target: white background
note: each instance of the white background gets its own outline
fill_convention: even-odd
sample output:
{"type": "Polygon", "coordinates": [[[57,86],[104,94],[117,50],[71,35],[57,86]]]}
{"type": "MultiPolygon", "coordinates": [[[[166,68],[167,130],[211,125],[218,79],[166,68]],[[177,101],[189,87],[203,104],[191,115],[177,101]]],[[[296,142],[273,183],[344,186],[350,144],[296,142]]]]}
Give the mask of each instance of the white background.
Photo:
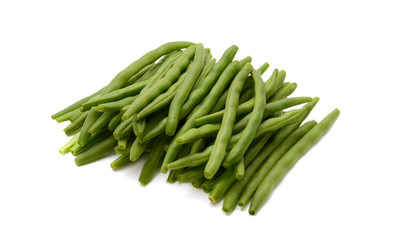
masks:
{"type": "Polygon", "coordinates": [[[394,206],[393,108],[392,91],[394,58],[393,11],[392,1],[195,1],[1,1],[0,8],[1,150],[0,183],[0,239],[241,239],[394,239],[394,206]],[[68,140],[61,130],[67,125],[56,123],[50,115],[107,84],[119,71],[148,51],[166,42],[184,40],[204,43],[217,59],[229,45],[236,44],[239,48],[237,60],[250,55],[256,68],[267,60],[271,65],[268,74],[275,68],[287,70],[287,81],[298,83],[294,96],[319,96],[321,100],[308,118],[319,120],[336,107],[341,110],[341,116],[326,137],[296,164],[257,216],[249,216],[246,209],[237,209],[228,216],[221,211],[221,204],[211,205],[206,193],[187,184],[167,184],[165,174],[159,174],[149,186],[143,188],[138,182],[138,175],[143,162],[138,162],[131,167],[115,172],[108,166],[113,158],[76,168],[72,155],[61,156],[57,150],[68,140]]]}

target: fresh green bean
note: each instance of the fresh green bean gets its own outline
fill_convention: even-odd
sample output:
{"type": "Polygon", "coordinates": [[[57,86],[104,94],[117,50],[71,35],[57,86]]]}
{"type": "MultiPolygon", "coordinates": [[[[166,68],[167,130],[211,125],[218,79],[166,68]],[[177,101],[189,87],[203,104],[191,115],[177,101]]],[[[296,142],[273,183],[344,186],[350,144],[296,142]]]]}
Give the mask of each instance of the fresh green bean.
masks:
{"type": "Polygon", "coordinates": [[[334,109],[333,111],[324,118],[298,141],[297,143],[288,150],[272,168],[265,177],[263,181],[256,190],[252,199],[249,211],[250,214],[253,215],[257,212],[268,199],[277,185],[300,158],[308,152],[331,128],[339,116],[340,112],[338,109],[334,109]]]}
{"type": "Polygon", "coordinates": [[[77,166],[81,166],[87,164],[105,157],[111,154],[113,154],[113,148],[117,145],[117,141],[115,140],[113,136],[111,136],[107,138],[107,139],[96,145],[84,152],[76,156],[75,161],[75,162],[77,166]]]}
{"type": "Polygon", "coordinates": [[[198,153],[204,150],[205,146],[207,141],[204,139],[200,139],[196,141],[195,141],[192,146],[190,153],[190,155],[195,154],[193,153],[198,153]]]}
{"type": "Polygon", "coordinates": [[[88,112],[85,112],[82,114],[74,121],[65,128],[62,130],[67,134],[65,135],[70,136],[76,133],[79,131],[83,124],[88,114],[88,112]]]}
{"type": "Polygon", "coordinates": [[[286,75],[286,71],[284,70],[280,70],[278,73],[278,85],[275,91],[279,89],[283,84],[285,80],[286,75]]]}
{"type": "Polygon", "coordinates": [[[267,63],[265,63],[256,70],[261,74],[259,75],[261,75],[265,73],[265,72],[269,67],[270,66],[269,63],[265,62],[267,63]]]}
{"type": "Polygon", "coordinates": [[[155,139],[152,143],[154,147],[149,155],[147,160],[144,165],[140,173],[139,180],[139,182],[143,185],[147,185],[151,180],[153,176],[156,169],[160,166],[165,154],[164,149],[164,143],[168,141],[168,137],[164,135],[163,135],[158,138],[155,139]]]}
{"type": "Polygon", "coordinates": [[[120,109],[132,103],[136,98],[136,96],[130,96],[117,101],[110,102],[104,103],[97,105],[97,110],[101,112],[116,112],[120,111],[120,109]]]}
{"type": "Polygon", "coordinates": [[[177,90],[183,81],[186,76],[184,72],[179,78],[178,81],[173,84],[166,92],[161,94],[150,103],[146,106],[140,111],[137,113],[136,117],[138,120],[146,117],[153,113],[158,111],[169,105],[174,97],[177,91],[177,90]]]}
{"type": "Polygon", "coordinates": [[[297,87],[297,84],[295,83],[284,83],[268,100],[268,102],[271,102],[279,100],[279,99],[283,99],[287,97],[293,93],[297,87]]]}
{"type": "Polygon", "coordinates": [[[207,179],[212,178],[218,170],[222,163],[225,155],[227,146],[229,141],[231,137],[232,131],[236,117],[236,113],[239,102],[239,96],[241,92],[242,87],[250,72],[252,71],[253,67],[250,63],[247,63],[241,70],[234,79],[230,86],[229,93],[226,102],[226,106],[221,127],[216,138],[212,152],[208,161],[205,168],[204,174],[207,179]]]}
{"type": "Polygon", "coordinates": [[[73,122],[77,120],[83,113],[79,108],[78,111],[76,111],[74,115],[70,118],[70,121],[73,122]]]}
{"type": "MultiPolygon", "coordinates": [[[[236,46],[232,46],[227,49],[217,64],[215,64],[211,71],[204,79],[201,83],[201,86],[193,91],[190,95],[187,101],[183,106],[181,112],[181,119],[188,114],[192,108],[196,106],[207,93],[210,89],[211,90],[202,103],[197,107],[199,110],[194,112],[194,114],[190,114],[189,118],[180,129],[174,138],[175,139],[193,126],[194,119],[203,115],[209,113],[213,105],[220,96],[220,92],[222,83],[226,81],[227,76],[227,75],[231,75],[233,68],[237,66],[235,62],[235,66],[230,63],[238,49],[236,46]],[[225,75],[223,72],[228,65],[232,65],[231,66],[225,75]],[[219,76],[223,73],[226,77],[223,77],[222,82],[220,82],[220,77],[219,76]],[[218,83],[211,87],[216,81],[218,83]],[[219,78],[218,82],[216,80],[219,78]]],[[[173,140],[170,145],[165,156],[161,170],[164,174],[167,170],[166,165],[174,160],[182,146],[173,140]]]]}
{"type": "Polygon", "coordinates": [[[152,63],[146,66],[128,80],[123,87],[126,87],[131,85],[134,84],[146,74],[149,70],[153,69],[156,65],[156,63],[152,63]]]}
{"type": "Polygon", "coordinates": [[[120,88],[131,77],[137,73],[147,65],[151,64],[164,55],[168,54],[177,50],[191,46],[194,43],[186,42],[170,42],[165,44],[164,44],[157,48],[147,53],[137,60],[132,63],[127,67],[115,76],[115,77],[106,87],[103,93],[108,93],[120,88]]]}
{"type": "Polygon", "coordinates": [[[119,149],[126,149],[128,140],[129,140],[129,137],[125,137],[118,140],[118,145],[117,145],[119,149]]]}
{"type": "Polygon", "coordinates": [[[234,165],[241,160],[243,156],[252,142],[254,138],[256,132],[263,118],[264,109],[266,104],[266,91],[265,84],[259,74],[256,70],[252,70],[252,76],[254,81],[255,87],[255,105],[245,128],[242,132],[240,139],[230,151],[227,157],[223,162],[223,166],[227,168],[234,165]]]}
{"type": "MultiPolygon", "coordinates": [[[[265,161],[258,171],[251,175],[249,180],[243,184],[244,189],[241,196],[238,194],[239,201],[239,205],[244,206],[247,204],[255,191],[266,175],[269,171],[287,151],[311,129],[317,124],[316,121],[309,121],[294,131],[283,140],[274,150],[265,161]]],[[[238,203],[234,202],[232,203],[234,206],[238,203]]]]}
{"type": "Polygon", "coordinates": [[[115,117],[116,113],[117,112],[104,112],[89,129],[88,131],[90,134],[94,134],[109,126],[110,121],[115,117]]]}
{"type": "Polygon", "coordinates": [[[246,102],[252,98],[255,93],[255,91],[253,87],[251,87],[244,89],[241,93],[239,103],[242,104],[246,102]]]}
{"type": "Polygon", "coordinates": [[[204,166],[200,166],[198,167],[194,167],[186,170],[181,173],[177,176],[177,180],[182,183],[190,183],[204,176],[204,166]]]}
{"type": "Polygon", "coordinates": [[[240,161],[236,164],[234,169],[235,175],[237,180],[241,180],[244,176],[245,172],[245,168],[244,159],[243,156],[240,161]]]}
{"type": "Polygon", "coordinates": [[[250,56],[249,56],[245,57],[245,58],[240,60],[240,64],[242,68],[245,64],[246,66],[246,63],[251,63],[252,61],[252,57],[250,56]]]}
{"type": "Polygon", "coordinates": [[[117,170],[123,167],[132,163],[129,159],[129,154],[127,153],[128,154],[123,154],[113,161],[112,161],[110,165],[113,170],[117,170]]]}
{"type": "Polygon", "coordinates": [[[145,151],[145,150],[147,143],[140,143],[138,139],[136,138],[132,144],[130,149],[130,153],[129,157],[130,161],[135,161],[140,158],[140,157],[145,151]]]}
{"type": "Polygon", "coordinates": [[[82,106],[81,110],[84,111],[88,110],[92,107],[101,104],[105,103],[112,102],[124,99],[125,97],[134,96],[139,93],[146,86],[147,82],[148,81],[144,81],[144,82],[137,83],[121,89],[119,89],[109,93],[96,96],[85,103],[82,106]]]}
{"type": "Polygon", "coordinates": [[[131,118],[127,120],[120,123],[116,128],[113,133],[115,139],[119,139],[127,135],[130,135],[127,133],[131,133],[133,129],[132,128],[133,118],[131,118]]]}
{"type": "Polygon", "coordinates": [[[179,91],[176,91],[175,95],[170,105],[169,109],[168,118],[166,126],[165,132],[168,136],[172,136],[175,134],[178,124],[180,118],[180,114],[182,106],[185,102],[191,90],[203,68],[204,64],[204,55],[205,53],[203,44],[197,44],[195,51],[194,60],[187,69],[185,78],[179,87],[179,91]]]}
{"type": "Polygon", "coordinates": [[[128,156],[128,160],[130,163],[129,155],[130,151],[130,147],[132,146],[127,145],[125,149],[120,149],[119,146],[115,146],[114,149],[115,154],[120,155],[126,155],[128,156]]]}
{"type": "Polygon", "coordinates": [[[273,72],[270,78],[267,80],[266,85],[266,99],[270,99],[269,98],[273,93],[276,89],[278,85],[279,80],[278,79],[278,70],[276,67],[273,72]]]}
{"type": "Polygon", "coordinates": [[[79,109],[82,105],[84,103],[88,101],[92,98],[100,94],[104,91],[105,87],[90,95],[88,96],[82,99],[81,99],[73,104],[56,113],[51,116],[53,120],[59,117],[76,109],[79,109]]]}
{"type": "Polygon", "coordinates": [[[193,167],[201,165],[207,162],[212,151],[213,147],[212,145],[208,147],[202,152],[192,154],[179,159],[168,164],[167,163],[167,168],[170,170],[181,169],[187,167],[193,167]]]}
{"type": "Polygon", "coordinates": [[[142,135],[146,127],[146,121],[145,117],[144,119],[137,120],[134,116],[133,121],[133,126],[134,134],[138,137],[136,138],[140,138],[142,135]]]}
{"type": "MultiPolygon", "coordinates": [[[[199,77],[194,85],[192,89],[192,91],[200,86],[202,79],[203,79],[208,75],[212,68],[215,64],[216,62],[216,58],[211,58],[208,63],[206,63],[199,77]]],[[[206,56],[207,58],[207,53],[206,56]]]]}
{"type": "Polygon", "coordinates": [[[108,127],[107,127],[109,131],[114,131],[118,126],[121,122],[121,118],[122,114],[120,113],[118,114],[111,118],[111,119],[108,124],[108,127]]]}
{"type": "Polygon", "coordinates": [[[86,144],[88,140],[91,135],[88,131],[93,124],[97,121],[102,113],[98,112],[96,107],[92,107],[89,111],[89,112],[83,124],[81,129],[80,134],[78,141],[78,144],[82,145],[82,146],[86,144]]]}
{"type": "Polygon", "coordinates": [[[80,110],[78,109],[74,109],[76,110],[73,110],[62,115],[54,119],[58,122],[58,123],[70,120],[71,122],[71,120],[75,114],[80,114],[80,110]]]}
{"type": "MultiPolygon", "coordinates": [[[[309,97],[294,97],[292,98],[287,98],[279,100],[266,104],[264,111],[264,116],[269,116],[276,112],[283,110],[287,108],[291,107],[308,102],[309,102],[313,99],[309,97]]],[[[201,125],[217,123],[221,122],[225,110],[220,110],[222,111],[217,112],[197,118],[194,122],[194,126],[201,126],[201,125]]],[[[248,113],[253,109],[254,103],[254,98],[238,106],[237,111],[237,117],[244,115],[248,113]]]]}
{"type": "Polygon", "coordinates": [[[76,156],[86,151],[96,145],[96,144],[101,142],[108,138],[110,135],[111,137],[111,133],[105,130],[100,131],[90,136],[87,143],[86,144],[82,146],[83,145],[78,144],[78,142],[74,144],[70,151],[74,156],[76,156]]]}
{"type": "Polygon", "coordinates": [[[205,178],[206,177],[202,176],[201,177],[192,182],[192,186],[196,188],[201,188],[201,186],[205,180],[205,178]]]}
{"type": "Polygon", "coordinates": [[[209,199],[212,203],[216,203],[218,201],[223,197],[234,182],[236,179],[233,168],[229,169],[228,169],[216,179],[213,185],[208,197],[209,199]]]}
{"type": "Polygon", "coordinates": [[[126,111],[122,117],[123,120],[126,120],[136,113],[142,109],[147,105],[155,98],[170,87],[179,77],[181,73],[185,70],[189,63],[195,52],[195,46],[190,46],[192,47],[188,47],[172,68],[171,68],[163,78],[159,79],[157,83],[154,84],[154,87],[149,88],[146,92],[140,94],[134,102],[130,106],[126,111]]]}
{"type": "Polygon", "coordinates": [[[59,153],[64,154],[68,153],[73,146],[77,143],[79,137],[79,133],[75,134],[61,149],[59,149],[59,153]]]}

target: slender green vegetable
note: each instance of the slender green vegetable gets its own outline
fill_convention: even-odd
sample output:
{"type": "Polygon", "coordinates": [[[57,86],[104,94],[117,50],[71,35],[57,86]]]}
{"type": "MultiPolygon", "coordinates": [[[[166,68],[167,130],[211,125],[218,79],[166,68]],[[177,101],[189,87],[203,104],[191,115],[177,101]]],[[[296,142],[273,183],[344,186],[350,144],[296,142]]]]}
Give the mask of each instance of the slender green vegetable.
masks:
{"type": "Polygon", "coordinates": [[[77,143],[79,137],[79,133],[75,134],[60,150],[59,148],[59,152],[62,154],[65,154],[69,152],[72,147],[77,143]]]}
{"type": "Polygon", "coordinates": [[[259,74],[256,70],[252,70],[252,75],[255,85],[255,104],[253,110],[251,114],[248,122],[245,128],[242,132],[240,139],[230,151],[223,163],[224,167],[228,168],[230,166],[234,165],[240,161],[247,150],[249,146],[252,142],[254,138],[256,132],[263,118],[264,111],[261,110],[265,108],[266,100],[266,92],[265,85],[262,79],[259,74]]]}
{"type": "Polygon", "coordinates": [[[287,173],[301,157],[313,147],[331,128],[339,116],[340,112],[338,109],[334,109],[333,111],[324,118],[306,134],[292,147],[285,153],[275,165],[268,173],[262,182],[257,189],[252,199],[249,211],[250,215],[254,215],[268,199],[274,189],[287,173]]]}
{"type": "Polygon", "coordinates": [[[78,141],[78,144],[82,145],[82,146],[86,144],[88,140],[91,135],[88,131],[94,124],[99,118],[101,114],[97,109],[96,107],[92,107],[89,111],[89,112],[83,124],[81,129],[80,134],[78,141]]]}
{"type": "Polygon", "coordinates": [[[164,145],[168,140],[169,139],[165,136],[163,135],[155,140],[151,143],[155,146],[150,154],[141,171],[139,178],[139,182],[143,185],[147,185],[151,180],[154,174],[156,169],[160,166],[165,154],[164,149],[164,145]]]}
{"type": "Polygon", "coordinates": [[[216,138],[213,150],[207,163],[205,169],[204,173],[205,177],[209,179],[213,177],[218,170],[221,165],[225,155],[227,146],[231,137],[232,131],[234,124],[236,116],[236,112],[239,102],[239,96],[241,92],[242,87],[247,77],[254,67],[248,63],[241,70],[234,79],[230,86],[229,93],[227,98],[225,110],[221,127],[216,138]]]}
{"type": "Polygon", "coordinates": [[[137,140],[139,139],[135,139],[132,145],[131,145],[129,158],[131,162],[132,161],[135,161],[140,158],[141,155],[145,152],[146,144],[147,143],[142,143],[142,144],[137,140]]]}
{"type": "Polygon", "coordinates": [[[123,154],[113,161],[110,165],[113,170],[117,170],[132,163],[129,159],[129,154],[127,153],[128,154],[123,154]]]}
{"type": "Polygon", "coordinates": [[[91,148],[84,152],[76,156],[75,161],[76,166],[81,166],[95,161],[110,155],[113,154],[113,148],[117,145],[117,141],[112,137],[114,136],[111,136],[107,138],[107,139],[91,148]]]}
{"type": "MultiPolygon", "coordinates": [[[[89,128],[88,132],[91,134],[94,134],[108,127],[111,120],[115,117],[116,113],[117,112],[104,112],[104,113],[100,115],[100,116],[93,125],[89,128]]],[[[120,118],[119,119],[120,121],[120,118]]]]}
{"type": "Polygon", "coordinates": [[[115,76],[115,77],[106,87],[102,93],[108,93],[120,88],[131,77],[137,73],[146,66],[154,62],[162,56],[183,48],[186,48],[194,44],[190,42],[184,42],[180,41],[178,42],[171,42],[164,44],[157,48],[147,53],[137,60],[132,63],[127,67],[115,76]]]}
{"type": "Polygon", "coordinates": [[[195,51],[194,59],[187,71],[185,78],[179,87],[179,89],[176,93],[172,101],[169,109],[168,118],[166,126],[165,133],[169,136],[174,136],[178,125],[178,122],[180,118],[180,114],[182,106],[185,102],[194,84],[202,70],[204,65],[204,54],[205,54],[204,50],[204,46],[201,44],[197,44],[195,51]]]}
{"type": "Polygon", "coordinates": [[[293,93],[297,87],[297,84],[295,83],[284,83],[268,100],[268,102],[278,101],[277,100],[285,98],[293,93]]]}

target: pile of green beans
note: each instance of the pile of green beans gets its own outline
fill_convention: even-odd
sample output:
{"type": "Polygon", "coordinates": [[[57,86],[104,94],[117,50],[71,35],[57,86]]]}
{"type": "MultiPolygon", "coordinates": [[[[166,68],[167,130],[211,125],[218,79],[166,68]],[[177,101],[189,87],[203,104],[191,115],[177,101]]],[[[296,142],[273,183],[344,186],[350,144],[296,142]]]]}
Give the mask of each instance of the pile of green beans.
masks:
{"type": "Polygon", "coordinates": [[[168,174],[167,182],[191,183],[193,187],[202,189],[213,203],[223,200],[222,210],[227,213],[233,212],[237,205],[244,208],[250,201],[249,213],[254,216],[267,200],[275,188],[297,161],[328,132],[340,114],[339,110],[335,109],[319,122],[313,120],[303,123],[319,101],[319,97],[289,97],[297,89],[297,83],[285,82],[286,72],[275,68],[265,82],[262,76],[270,66],[267,62],[254,69],[251,56],[235,61],[238,47],[234,45],[229,47],[218,60],[213,57],[209,48],[205,48],[203,44],[180,41],[166,43],[147,53],[116,75],[111,82],[96,92],[70,105],[52,116],[57,122],[70,122],[63,132],[71,139],[58,151],[63,154],[70,153],[75,156],[75,165],[81,166],[112,155],[118,156],[110,165],[113,170],[121,169],[140,159],[145,161],[138,180],[143,185],[147,185],[159,171],[168,174]],[[142,156],[148,152],[147,158],[142,156]]]}

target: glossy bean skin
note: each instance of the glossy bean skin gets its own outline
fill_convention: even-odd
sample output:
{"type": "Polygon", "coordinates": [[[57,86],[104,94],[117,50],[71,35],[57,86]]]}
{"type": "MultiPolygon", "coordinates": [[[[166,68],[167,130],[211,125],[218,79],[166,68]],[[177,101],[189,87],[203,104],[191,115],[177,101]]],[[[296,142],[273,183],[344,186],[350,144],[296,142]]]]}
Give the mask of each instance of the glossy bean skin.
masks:
{"type": "Polygon", "coordinates": [[[104,103],[97,105],[97,110],[101,112],[115,112],[120,111],[120,109],[132,103],[136,98],[136,96],[129,96],[131,97],[126,97],[120,100],[111,102],[104,103]]]}
{"type": "Polygon", "coordinates": [[[252,199],[251,204],[249,210],[249,214],[254,215],[268,199],[279,182],[284,178],[287,173],[301,157],[311,149],[331,128],[339,116],[340,112],[338,109],[335,109],[324,118],[298,141],[295,145],[288,150],[268,173],[262,182],[256,190],[252,199]]]}
{"type": "Polygon", "coordinates": [[[113,148],[117,145],[117,141],[112,137],[114,136],[110,136],[99,144],[76,156],[75,161],[76,166],[81,166],[87,164],[105,157],[111,154],[113,154],[113,148]]]}
{"type": "Polygon", "coordinates": [[[269,99],[270,97],[276,89],[278,85],[279,81],[278,79],[279,73],[278,69],[274,69],[274,70],[270,78],[267,80],[266,85],[266,99],[269,99]]]}
{"type": "Polygon", "coordinates": [[[145,152],[145,150],[147,143],[140,143],[137,138],[133,141],[133,142],[131,146],[130,151],[129,157],[130,161],[134,161],[138,160],[141,155],[145,152]]]}
{"type": "Polygon", "coordinates": [[[166,135],[171,136],[175,134],[180,116],[181,109],[187,98],[193,86],[197,80],[199,75],[201,72],[204,66],[205,57],[205,53],[203,44],[197,44],[196,46],[194,58],[192,62],[189,66],[186,72],[185,78],[182,82],[171,103],[169,108],[168,119],[165,131],[166,135]]]}
{"type": "Polygon", "coordinates": [[[226,102],[226,106],[221,126],[215,141],[214,146],[210,158],[207,163],[204,172],[205,177],[208,179],[212,178],[219,169],[224,159],[225,154],[227,146],[231,137],[234,124],[236,116],[237,109],[239,102],[239,97],[243,86],[250,72],[252,71],[253,67],[251,64],[247,63],[241,70],[234,79],[230,86],[229,93],[226,102]]]}
{"type": "Polygon", "coordinates": [[[180,41],[178,42],[172,42],[166,43],[151,51],[147,53],[137,60],[132,63],[127,67],[116,75],[112,81],[107,85],[103,92],[104,93],[108,93],[120,88],[126,83],[128,79],[137,73],[146,66],[154,62],[161,57],[165,55],[180,49],[186,48],[194,44],[190,42],[184,42],[180,41]]]}
{"type": "Polygon", "coordinates": [[[262,79],[260,75],[256,70],[252,70],[252,76],[254,81],[255,89],[255,102],[254,107],[252,111],[248,120],[247,124],[242,132],[240,139],[230,151],[227,157],[223,163],[224,167],[234,165],[240,161],[243,157],[249,146],[253,140],[256,132],[263,118],[263,115],[266,103],[266,91],[265,84],[262,79]]]}

